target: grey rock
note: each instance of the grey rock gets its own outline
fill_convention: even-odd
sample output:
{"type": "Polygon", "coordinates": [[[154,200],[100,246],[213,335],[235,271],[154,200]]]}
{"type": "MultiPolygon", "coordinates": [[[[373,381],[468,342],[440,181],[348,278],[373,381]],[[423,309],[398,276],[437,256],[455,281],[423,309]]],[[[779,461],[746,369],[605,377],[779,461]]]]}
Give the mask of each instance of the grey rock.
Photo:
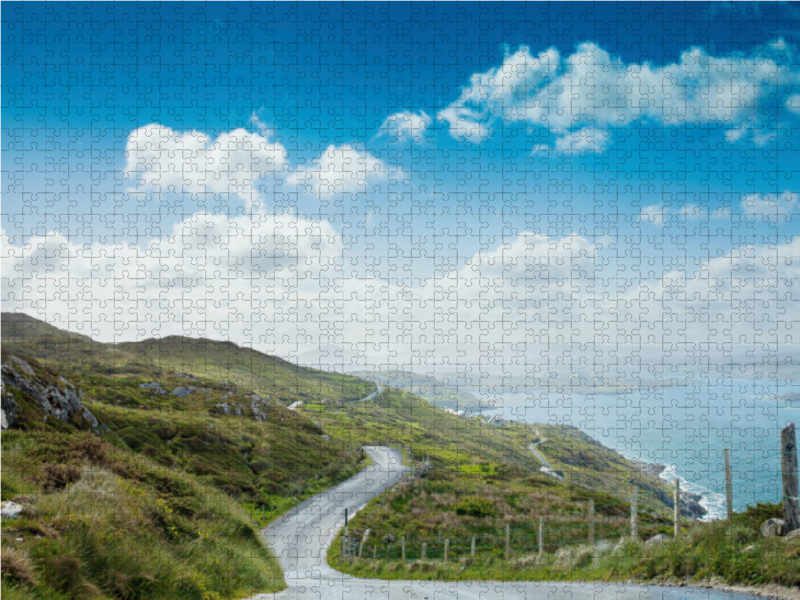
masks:
{"type": "Polygon", "coordinates": [[[647,540],[648,541],[644,544],[649,545],[654,545],[663,543],[668,542],[671,540],[670,536],[663,534],[659,534],[647,540]]]}
{"type": "Polygon", "coordinates": [[[232,394],[232,392],[226,392],[221,398],[222,401],[224,401],[228,399],[232,394]]]}
{"type": "Polygon", "coordinates": [[[760,534],[766,538],[779,537],[785,534],[785,524],[784,520],[771,518],[763,522],[760,527],[760,534]]]}
{"type": "Polygon", "coordinates": [[[800,529],[796,529],[792,531],[787,533],[785,537],[788,539],[800,538],[800,529]]]}
{"type": "Polygon", "coordinates": [[[154,381],[148,384],[140,384],[138,388],[144,389],[148,389],[152,390],[156,394],[163,395],[168,393],[159,383],[154,381]]]}
{"type": "Polygon", "coordinates": [[[231,407],[229,404],[225,403],[219,403],[215,405],[215,408],[218,408],[222,410],[222,412],[226,415],[230,415],[231,413],[231,407]]]}
{"type": "Polygon", "coordinates": [[[26,374],[30,376],[35,376],[35,372],[29,363],[15,356],[10,356],[11,359],[18,367],[21,370],[26,374]]]}
{"type": "Polygon", "coordinates": [[[180,386],[171,391],[171,395],[177,396],[181,398],[184,398],[191,394],[194,388],[188,387],[180,386]]]}
{"type": "Polygon", "coordinates": [[[326,434],[323,434],[322,437],[325,441],[330,441],[330,436],[326,434]]]}
{"type": "Polygon", "coordinates": [[[3,501],[0,507],[0,518],[11,520],[19,518],[21,516],[23,509],[22,505],[12,501],[3,501]]]}
{"type": "MultiPolygon", "coordinates": [[[[4,385],[18,390],[29,396],[45,414],[44,419],[52,416],[65,423],[69,422],[73,414],[79,412],[96,428],[99,423],[93,414],[82,405],[81,392],[77,391],[73,385],[68,382],[65,389],[61,389],[52,385],[43,385],[34,374],[33,379],[26,376],[16,370],[8,364],[2,363],[2,377],[4,385]]],[[[7,423],[10,427],[9,417],[12,408],[4,398],[3,407],[7,423]],[[9,410],[5,411],[8,404],[9,410]]],[[[20,367],[23,373],[27,373],[24,367],[20,367]]],[[[31,367],[22,361],[26,366],[31,367]]]]}
{"type": "Polygon", "coordinates": [[[2,383],[2,391],[0,391],[0,395],[2,396],[2,430],[5,430],[13,426],[17,419],[18,411],[16,402],[10,394],[6,393],[4,385],[2,383]]]}

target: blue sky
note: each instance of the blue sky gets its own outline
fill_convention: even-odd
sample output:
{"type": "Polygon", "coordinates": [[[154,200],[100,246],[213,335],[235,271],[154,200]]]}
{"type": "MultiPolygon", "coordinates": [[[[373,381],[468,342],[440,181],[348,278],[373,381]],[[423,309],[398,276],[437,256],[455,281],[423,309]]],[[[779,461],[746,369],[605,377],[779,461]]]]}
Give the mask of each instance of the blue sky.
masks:
{"type": "Polygon", "coordinates": [[[606,346],[628,345],[651,361],[677,352],[680,365],[711,351],[717,361],[756,352],[768,359],[794,347],[797,214],[800,208],[795,129],[800,118],[800,48],[793,32],[800,17],[795,6],[779,4],[444,4],[2,3],[4,309],[26,311],[116,340],[174,333],[236,338],[268,351],[295,357],[330,344],[378,362],[431,362],[431,343],[467,363],[492,359],[521,365],[544,347],[564,346],[564,360],[591,365],[619,361],[606,346]],[[215,281],[227,272],[236,283],[221,287],[215,281]]]}

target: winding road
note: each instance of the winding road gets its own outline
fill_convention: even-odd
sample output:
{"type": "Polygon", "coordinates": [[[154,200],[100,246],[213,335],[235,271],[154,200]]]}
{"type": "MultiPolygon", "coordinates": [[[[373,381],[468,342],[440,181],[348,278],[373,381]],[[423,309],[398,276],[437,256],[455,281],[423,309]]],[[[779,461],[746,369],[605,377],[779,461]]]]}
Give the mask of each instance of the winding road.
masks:
{"type": "Polygon", "coordinates": [[[410,469],[402,465],[401,453],[394,448],[376,446],[364,448],[375,463],[348,480],[302,503],[279,518],[262,532],[264,539],[274,551],[283,569],[288,589],[275,594],[254,595],[251,600],[554,600],[755,600],[755,597],[707,589],[630,585],[622,583],[465,581],[461,582],[417,581],[390,581],[356,578],[336,571],[327,565],[325,557],[328,547],[343,524],[344,509],[348,508],[350,516],[362,508],[373,498],[400,481],[410,469]]]}

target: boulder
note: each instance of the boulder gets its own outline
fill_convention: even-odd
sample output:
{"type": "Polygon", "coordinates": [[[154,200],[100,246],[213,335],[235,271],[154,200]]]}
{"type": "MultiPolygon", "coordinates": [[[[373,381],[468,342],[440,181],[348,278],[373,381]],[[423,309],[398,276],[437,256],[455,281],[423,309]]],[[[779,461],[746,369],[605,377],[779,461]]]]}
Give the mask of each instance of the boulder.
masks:
{"type": "Polygon", "coordinates": [[[183,386],[180,386],[172,390],[171,394],[180,398],[184,398],[191,394],[193,390],[191,387],[187,388],[183,386]]]}
{"type": "Polygon", "coordinates": [[[655,545],[667,542],[671,540],[670,536],[663,534],[658,534],[646,541],[646,545],[655,545]]]}
{"type": "Polygon", "coordinates": [[[763,522],[760,527],[761,536],[766,538],[779,537],[785,534],[785,524],[784,520],[772,518],[763,522]]]}
{"type": "Polygon", "coordinates": [[[35,372],[29,363],[15,356],[11,356],[10,358],[23,373],[32,377],[35,377],[35,372]]]}
{"type": "Polygon", "coordinates": [[[219,408],[225,415],[230,415],[231,413],[231,406],[227,403],[219,403],[215,405],[215,408],[219,408]]]}
{"type": "Polygon", "coordinates": [[[22,505],[12,501],[3,501],[0,507],[0,517],[5,520],[6,519],[10,520],[19,518],[21,516],[23,509],[22,505]]]}
{"type": "Polygon", "coordinates": [[[140,384],[138,388],[144,389],[148,389],[152,390],[156,394],[163,395],[168,393],[159,383],[154,381],[148,384],[140,384]]]}
{"type": "Polygon", "coordinates": [[[800,538],[800,529],[796,529],[792,531],[787,533],[786,536],[787,539],[800,538]]]}

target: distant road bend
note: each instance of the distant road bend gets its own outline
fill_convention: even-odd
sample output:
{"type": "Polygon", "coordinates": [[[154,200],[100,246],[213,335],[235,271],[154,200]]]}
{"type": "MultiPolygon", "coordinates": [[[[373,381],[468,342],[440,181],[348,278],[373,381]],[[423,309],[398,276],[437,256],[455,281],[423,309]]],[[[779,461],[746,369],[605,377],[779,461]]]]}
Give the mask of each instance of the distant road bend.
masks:
{"type": "Polygon", "coordinates": [[[402,456],[399,450],[383,446],[372,446],[364,448],[374,463],[350,479],[307,500],[277,519],[261,533],[274,551],[283,569],[288,589],[276,594],[259,594],[249,600],[550,600],[755,600],[755,597],[697,588],[673,588],[654,586],[639,586],[620,583],[467,581],[457,582],[422,581],[389,581],[357,578],[337,572],[326,564],[326,553],[335,536],[344,524],[344,508],[352,515],[385,490],[401,481],[410,468],[402,465],[402,456]]]}

